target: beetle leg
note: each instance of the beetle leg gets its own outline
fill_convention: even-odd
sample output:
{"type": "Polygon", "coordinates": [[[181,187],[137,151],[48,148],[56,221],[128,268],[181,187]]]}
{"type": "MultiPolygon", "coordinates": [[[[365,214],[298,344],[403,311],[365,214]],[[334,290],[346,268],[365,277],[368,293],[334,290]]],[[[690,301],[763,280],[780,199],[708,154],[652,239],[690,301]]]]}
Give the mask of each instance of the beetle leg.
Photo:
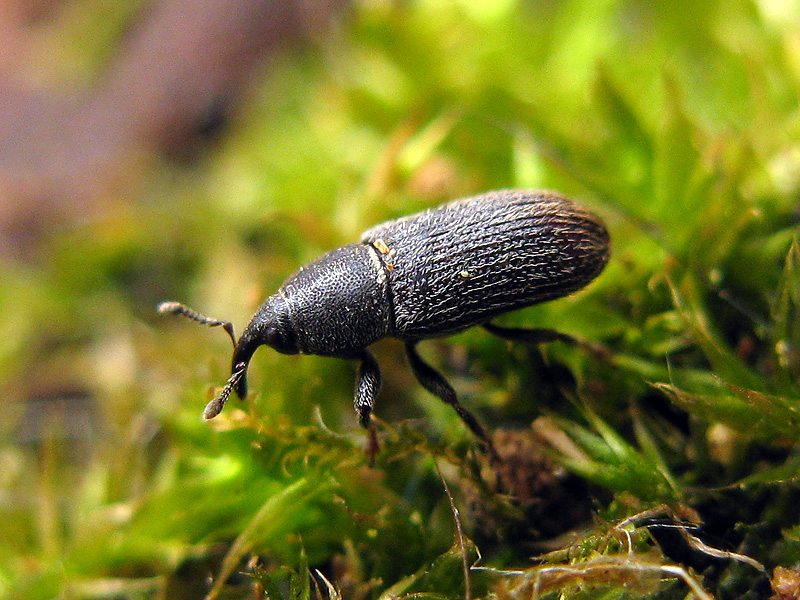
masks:
{"type": "Polygon", "coordinates": [[[370,428],[372,410],[381,387],[381,375],[377,361],[371,353],[366,350],[362,350],[357,357],[362,361],[357,374],[355,401],[355,409],[359,416],[359,420],[361,425],[366,428],[370,428]]]}
{"type": "Polygon", "coordinates": [[[497,464],[501,461],[492,441],[484,427],[472,413],[458,400],[456,392],[441,374],[423,360],[418,353],[416,347],[417,342],[408,340],[405,344],[407,353],[413,372],[424,388],[454,408],[462,420],[479,440],[485,445],[493,462],[497,464]]]}
{"type": "Polygon", "coordinates": [[[492,334],[509,341],[522,343],[537,344],[559,341],[566,344],[578,347],[603,360],[608,360],[608,351],[602,346],[581,340],[567,334],[550,329],[533,328],[529,329],[525,328],[512,328],[495,325],[491,323],[484,323],[483,327],[492,334]]]}
{"type": "Polygon", "coordinates": [[[367,449],[367,453],[370,466],[374,466],[374,460],[379,448],[374,424],[371,419],[373,407],[381,387],[381,376],[378,364],[373,355],[368,350],[362,350],[357,357],[362,361],[357,373],[355,397],[355,408],[359,418],[360,424],[368,430],[369,439],[367,449]]]}
{"type": "Polygon", "coordinates": [[[571,336],[551,329],[546,329],[534,328],[530,329],[524,328],[511,328],[499,326],[490,323],[486,323],[482,326],[489,332],[497,336],[510,341],[535,344],[557,341],[561,341],[570,345],[574,345],[578,344],[578,340],[571,336]]]}

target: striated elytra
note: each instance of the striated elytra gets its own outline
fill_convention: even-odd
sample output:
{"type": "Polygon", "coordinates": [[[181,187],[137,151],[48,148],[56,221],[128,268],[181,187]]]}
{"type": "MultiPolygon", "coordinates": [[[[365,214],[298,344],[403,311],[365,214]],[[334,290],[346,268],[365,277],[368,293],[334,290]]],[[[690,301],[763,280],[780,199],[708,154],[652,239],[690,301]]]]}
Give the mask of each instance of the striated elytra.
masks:
{"type": "Polygon", "coordinates": [[[230,323],[205,317],[174,301],[160,305],[159,311],[181,315],[206,324],[223,326],[234,341],[232,375],[221,394],[207,405],[204,415],[208,420],[219,413],[233,389],[241,397],[246,396],[246,367],[258,346],[268,345],[285,354],[303,353],[359,360],[354,404],[362,425],[374,433],[370,424],[372,410],[381,385],[379,366],[367,347],[385,336],[404,340],[412,370],[425,388],[452,406],[495,456],[488,434],[462,403],[444,377],[421,359],[415,345],[422,339],[449,335],[479,324],[494,334],[514,341],[537,342],[574,339],[550,330],[501,328],[489,322],[497,315],[564,296],[588,285],[603,269],[609,258],[609,234],[600,218],[553,192],[502,190],[451,202],[430,210],[377,225],[364,233],[360,242],[335,249],[299,270],[262,304],[237,342],[230,323]]]}

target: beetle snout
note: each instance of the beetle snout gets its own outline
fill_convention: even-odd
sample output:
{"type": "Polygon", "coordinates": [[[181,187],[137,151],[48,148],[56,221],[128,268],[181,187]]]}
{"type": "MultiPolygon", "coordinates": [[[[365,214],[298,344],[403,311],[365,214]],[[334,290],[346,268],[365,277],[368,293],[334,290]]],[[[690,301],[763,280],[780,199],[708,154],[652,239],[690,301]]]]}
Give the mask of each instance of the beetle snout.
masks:
{"type": "Polygon", "coordinates": [[[244,399],[247,394],[247,383],[246,372],[250,361],[257,348],[265,343],[257,338],[249,337],[246,331],[239,340],[234,351],[232,362],[232,377],[241,372],[241,374],[232,387],[239,398],[244,399]]]}

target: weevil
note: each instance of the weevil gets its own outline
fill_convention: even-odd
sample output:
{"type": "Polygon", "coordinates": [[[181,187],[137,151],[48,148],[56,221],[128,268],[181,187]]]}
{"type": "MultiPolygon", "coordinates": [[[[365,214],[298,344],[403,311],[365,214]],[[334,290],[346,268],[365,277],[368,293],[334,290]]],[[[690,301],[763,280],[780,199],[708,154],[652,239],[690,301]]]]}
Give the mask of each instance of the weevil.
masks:
{"type": "Polygon", "coordinates": [[[575,343],[572,337],[547,329],[522,329],[502,327],[490,322],[497,315],[564,296],[583,288],[604,269],[610,254],[609,234],[601,219],[560,195],[545,191],[501,190],[451,202],[438,207],[377,225],[363,233],[360,242],[336,248],[299,270],[262,304],[237,341],[231,323],[205,317],[176,302],[164,302],[158,307],[161,312],[181,315],[210,326],[223,326],[233,341],[232,374],[220,394],[205,407],[204,418],[210,419],[219,414],[232,391],[243,399],[247,393],[246,370],[255,350],[265,344],[284,354],[313,354],[360,361],[355,386],[355,408],[361,425],[369,430],[372,450],[377,449],[371,416],[381,385],[380,367],[367,347],[386,336],[403,340],[412,371],[424,388],[454,408],[463,421],[497,458],[488,433],[471,412],[462,404],[446,378],[421,358],[416,345],[423,339],[447,336],[479,324],[491,333],[512,341],[535,343],[559,340],[575,343]]]}

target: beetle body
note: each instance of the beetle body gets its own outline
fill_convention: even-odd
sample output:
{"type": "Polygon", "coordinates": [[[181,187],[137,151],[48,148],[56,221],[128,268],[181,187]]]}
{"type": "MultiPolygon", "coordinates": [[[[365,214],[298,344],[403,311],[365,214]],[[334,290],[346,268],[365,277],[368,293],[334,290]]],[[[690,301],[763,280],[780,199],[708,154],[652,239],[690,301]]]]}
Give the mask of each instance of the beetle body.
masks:
{"type": "Polygon", "coordinates": [[[234,363],[246,362],[259,345],[267,344],[282,352],[353,358],[369,345],[387,336],[411,341],[448,335],[487,321],[494,316],[562,296],[582,288],[602,270],[609,256],[609,237],[600,219],[556,194],[502,191],[457,201],[414,215],[383,223],[363,233],[361,243],[344,246],[327,253],[289,278],[278,291],[267,299],[251,321],[240,339],[234,363]]]}
{"type": "Polygon", "coordinates": [[[481,323],[491,332],[513,340],[540,341],[568,338],[545,330],[508,330],[488,323],[497,315],[566,295],[585,286],[601,272],[609,258],[609,236],[600,218],[553,193],[503,190],[457,201],[373,227],[364,233],[360,242],[335,249],[302,268],[260,307],[235,345],[231,378],[221,401],[212,402],[206,410],[207,419],[217,415],[232,387],[242,398],[246,393],[245,371],[254,351],[264,343],[285,354],[304,353],[360,360],[355,402],[362,424],[369,426],[371,410],[380,387],[379,367],[366,347],[384,337],[395,337],[405,341],[410,362],[418,379],[427,389],[453,406],[477,435],[491,445],[482,427],[458,400],[446,380],[418,356],[415,346],[420,339],[449,335],[481,323]]]}
{"type": "Polygon", "coordinates": [[[439,208],[376,226],[363,234],[362,241],[383,248],[382,261],[386,269],[394,318],[390,335],[411,340],[451,334],[486,321],[497,315],[568,294],[584,286],[600,272],[608,259],[609,238],[605,228],[595,216],[578,208],[571,202],[554,194],[503,191],[449,203],[439,208]]]}

